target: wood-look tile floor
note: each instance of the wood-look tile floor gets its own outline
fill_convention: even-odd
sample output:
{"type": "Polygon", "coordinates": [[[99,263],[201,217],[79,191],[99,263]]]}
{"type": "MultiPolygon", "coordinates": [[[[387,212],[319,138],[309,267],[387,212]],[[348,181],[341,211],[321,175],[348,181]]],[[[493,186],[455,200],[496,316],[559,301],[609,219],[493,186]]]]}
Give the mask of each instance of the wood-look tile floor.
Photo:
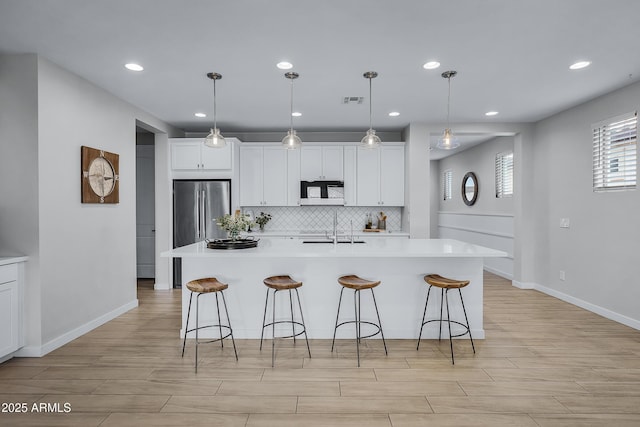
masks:
{"type": "Polygon", "coordinates": [[[185,358],[180,358],[180,293],[176,291],[154,291],[144,284],[137,289],[141,306],[41,358],[15,358],[0,365],[0,426],[240,426],[244,427],[387,426],[640,426],[640,332],[540,293],[513,288],[510,282],[490,274],[485,274],[485,340],[477,340],[475,356],[467,339],[455,341],[456,365],[451,365],[448,341],[425,340],[417,353],[414,340],[388,340],[389,355],[385,357],[380,340],[366,340],[362,347],[362,368],[356,368],[354,341],[345,339],[337,343],[337,352],[330,353],[330,340],[312,340],[312,359],[308,358],[303,342],[278,341],[276,367],[271,369],[270,348],[260,353],[258,340],[237,340],[239,359],[236,363],[230,343],[221,349],[218,343],[202,347],[199,373],[194,373],[193,347],[189,345],[185,358]],[[33,403],[56,405],[70,404],[70,413],[32,412],[33,403]],[[12,403],[27,404],[28,413],[6,413],[12,403]]]}

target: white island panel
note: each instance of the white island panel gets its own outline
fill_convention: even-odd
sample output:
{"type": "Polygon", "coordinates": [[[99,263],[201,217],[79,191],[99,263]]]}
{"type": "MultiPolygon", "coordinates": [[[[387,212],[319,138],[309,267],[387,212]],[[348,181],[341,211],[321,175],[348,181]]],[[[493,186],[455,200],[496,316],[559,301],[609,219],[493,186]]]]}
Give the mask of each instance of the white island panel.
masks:
{"type": "MultiPolygon", "coordinates": [[[[193,279],[212,276],[229,285],[226,295],[234,333],[237,338],[260,338],[266,289],[262,282],[267,276],[287,274],[304,283],[300,291],[305,318],[310,338],[332,338],[341,286],[336,282],[339,275],[356,274],[362,277],[382,281],[375,291],[386,338],[417,339],[428,286],[422,281],[425,274],[434,273],[472,282],[463,292],[474,338],[484,339],[483,318],[483,258],[506,256],[503,252],[453,240],[374,238],[363,244],[341,244],[303,243],[297,240],[277,239],[262,239],[257,248],[238,250],[211,250],[202,242],[165,252],[163,256],[182,257],[183,283],[193,279]]],[[[201,299],[201,322],[210,322],[215,316],[215,300],[204,295],[201,299]]],[[[353,291],[346,289],[340,319],[353,318],[353,291]]],[[[375,316],[369,292],[362,291],[363,319],[370,320],[375,316]]],[[[277,313],[278,319],[285,319],[289,312],[289,301],[286,295],[279,295],[277,313]]],[[[453,319],[463,315],[457,292],[449,299],[453,319]]],[[[426,326],[422,338],[436,338],[438,333],[436,322],[426,326]]],[[[432,293],[431,315],[439,314],[440,292],[432,293]]],[[[183,287],[183,335],[190,292],[183,287]]],[[[338,338],[354,337],[354,331],[346,326],[338,330],[338,338]]],[[[270,330],[264,333],[270,337],[270,330]]]]}

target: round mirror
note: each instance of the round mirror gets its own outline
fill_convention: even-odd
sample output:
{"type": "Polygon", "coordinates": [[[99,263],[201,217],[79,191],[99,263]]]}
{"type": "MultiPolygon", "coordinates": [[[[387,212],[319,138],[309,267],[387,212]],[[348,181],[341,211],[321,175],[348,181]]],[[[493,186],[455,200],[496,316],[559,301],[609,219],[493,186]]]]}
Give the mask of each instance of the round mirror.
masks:
{"type": "Polygon", "coordinates": [[[462,181],[462,186],[461,190],[464,203],[468,206],[473,205],[476,201],[478,194],[478,181],[476,175],[472,172],[468,172],[464,177],[462,181]]]}

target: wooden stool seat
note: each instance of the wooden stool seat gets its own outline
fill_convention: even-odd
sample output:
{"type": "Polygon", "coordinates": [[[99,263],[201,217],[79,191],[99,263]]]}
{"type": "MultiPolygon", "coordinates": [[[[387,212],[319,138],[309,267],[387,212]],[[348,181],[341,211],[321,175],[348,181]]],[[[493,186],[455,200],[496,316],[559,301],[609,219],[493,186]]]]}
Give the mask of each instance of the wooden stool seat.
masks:
{"type": "Polygon", "coordinates": [[[471,282],[467,280],[464,281],[451,279],[435,274],[424,275],[424,281],[430,285],[440,288],[447,289],[460,289],[465,287],[471,282]]]}
{"type": "Polygon", "coordinates": [[[377,286],[382,282],[378,281],[373,281],[361,278],[356,275],[346,275],[338,278],[338,282],[343,286],[350,289],[358,290],[365,289],[369,289],[373,288],[377,286]]]}
{"type": "Polygon", "coordinates": [[[296,289],[302,286],[302,282],[295,281],[288,275],[282,275],[278,276],[272,276],[265,279],[263,281],[264,284],[271,289],[280,290],[296,289]]]}
{"type": "Polygon", "coordinates": [[[200,293],[220,292],[228,288],[228,285],[218,281],[216,278],[213,277],[209,278],[196,279],[191,281],[186,284],[187,289],[193,292],[200,293]]]}

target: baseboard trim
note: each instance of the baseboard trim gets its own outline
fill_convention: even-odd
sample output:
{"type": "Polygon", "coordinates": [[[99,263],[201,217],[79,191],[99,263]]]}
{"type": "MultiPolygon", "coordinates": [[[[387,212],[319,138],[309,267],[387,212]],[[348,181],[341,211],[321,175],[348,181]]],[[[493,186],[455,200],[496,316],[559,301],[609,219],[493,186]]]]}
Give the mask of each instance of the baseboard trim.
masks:
{"type": "Polygon", "coordinates": [[[513,286],[519,289],[536,289],[537,284],[530,282],[521,282],[514,280],[512,280],[512,286],[513,286]]]}
{"type": "Polygon", "coordinates": [[[137,307],[138,307],[138,300],[136,299],[115,309],[60,336],[48,342],[41,346],[29,346],[19,349],[14,355],[14,357],[41,357],[100,326],[137,307]]]}
{"type": "Polygon", "coordinates": [[[541,292],[582,308],[606,318],[617,322],[638,330],[640,330],[640,321],[615,312],[572,296],[538,284],[535,284],[535,289],[541,292]]]}

